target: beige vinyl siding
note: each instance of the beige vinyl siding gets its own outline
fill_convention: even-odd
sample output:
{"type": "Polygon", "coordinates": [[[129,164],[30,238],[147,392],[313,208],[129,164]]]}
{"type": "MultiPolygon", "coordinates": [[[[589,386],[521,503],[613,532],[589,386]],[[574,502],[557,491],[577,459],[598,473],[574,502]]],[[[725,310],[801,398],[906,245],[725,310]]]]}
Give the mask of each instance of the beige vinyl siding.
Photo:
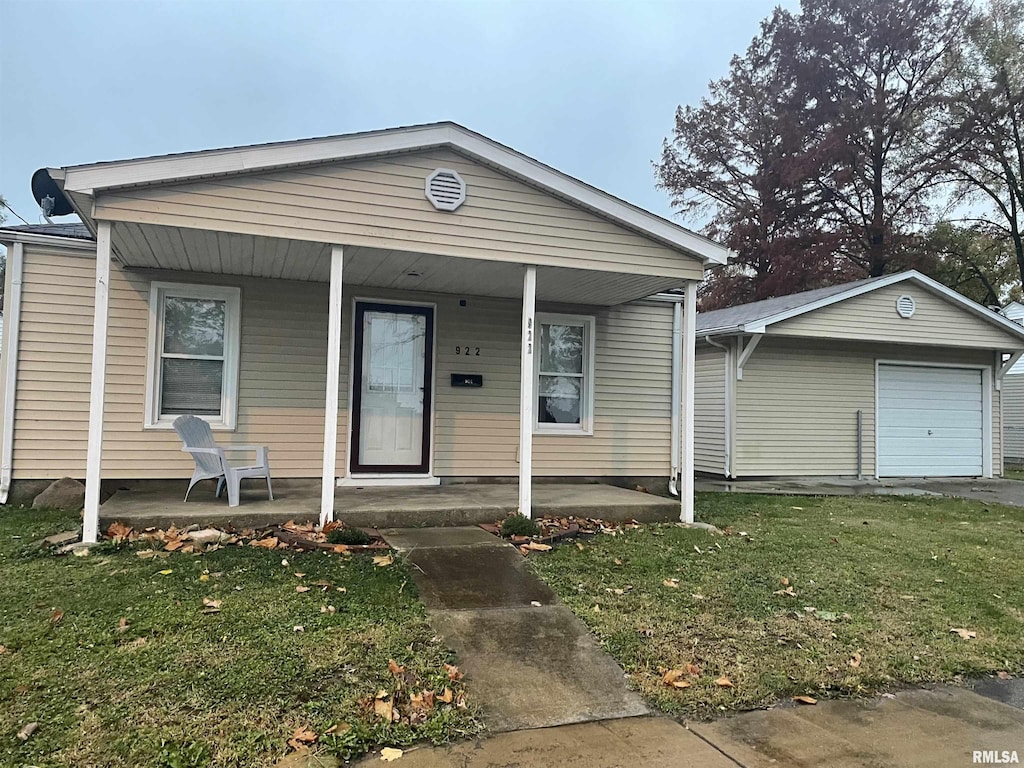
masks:
{"type": "Polygon", "coordinates": [[[990,323],[917,285],[901,283],[876,290],[771,326],[771,335],[808,336],[895,343],[961,347],[1024,349],[1024,342],[990,323]],[[910,295],[917,304],[913,316],[906,320],[896,313],[896,299],[903,295],[910,295]]]}
{"type": "Polygon", "coordinates": [[[1003,403],[1004,437],[1006,445],[1006,460],[1017,465],[1024,461],[1024,373],[1008,375],[1004,377],[1001,389],[1003,403]]]}
{"type": "MultiPolygon", "coordinates": [[[[241,289],[241,338],[237,430],[215,433],[221,443],[269,444],[272,469],[276,477],[316,477],[321,473],[326,363],[327,286],[309,283],[122,270],[112,264],[103,465],[104,478],[187,478],[193,466],[172,429],[144,429],[150,281],[236,285],[241,289]]],[[[356,297],[436,304],[435,473],[442,476],[513,476],[518,473],[519,355],[520,303],[514,301],[353,288],[345,293],[337,475],[345,475],[353,302],[356,297]],[[482,373],[485,381],[482,389],[451,388],[450,373],[482,373]],[[480,357],[455,355],[455,346],[481,347],[480,357]]],[[[21,368],[16,415],[14,471],[18,479],[84,476],[87,442],[94,260],[26,250],[21,368]]],[[[671,308],[669,304],[637,303],[608,309],[542,305],[538,309],[596,315],[594,436],[535,436],[533,465],[537,476],[669,475],[671,308]]]]}
{"type": "Polygon", "coordinates": [[[97,219],[164,225],[455,256],[543,265],[588,268],[701,280],[703,272],[700,260],[672,249],[447,149],[236,176],[169,186],[124,189],[98,196],[93,213],[97,219]],[[467,201],[455,212],[437,211],[424,195],[425,177],[440,166],[458,171],[467,184],[467,201]]]}
{"type": "Polygon", "coordinates": [[[16,388],[13,457],[13,479],[34,478],[84,477],[87,447],[95,261],[91,258],[73,255],[61,250],[25,245],[24,250],[22,300],[19,341],[19,368],[16,388]]]}
{"type": "Polygon", "coordinates": [[[726,402],[727,382],[726,375],[727,356],[725,351],[706,345],[699,345],[696,352],[694,397],[695,403],[694,441],[694,466],[697,471],[723,475],[727,474],[725,442],[728,415],[726,402]]]}
{"type": "MultiPolygon", "coordinates": [[[[819,475],[855,476],[857,471],[856,412],[863,411],[863,473],[870,478],[875,472],[875,360],[992,366],[992,352],[863,343],[790,339],[767,337],[760,343],[744,368],[743,380],[736,382],[736,434],[734,467],[737,477],[784,475],[819,475]]],[[[992,405],[993,470],[998,474],[1001,463],[999,393],[993,390],[992,405]]]]}

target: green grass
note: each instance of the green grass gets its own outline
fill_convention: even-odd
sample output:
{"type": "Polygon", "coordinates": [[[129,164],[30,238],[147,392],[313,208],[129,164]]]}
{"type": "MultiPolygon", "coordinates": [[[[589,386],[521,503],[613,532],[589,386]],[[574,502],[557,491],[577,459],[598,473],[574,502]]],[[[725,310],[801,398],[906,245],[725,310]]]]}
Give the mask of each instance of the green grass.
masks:
{"type": "Polygon", "coordinates": [[[142,559],[131,548],[102,545],[85,557],[56,557],[31,550],[26,543],[78,523],[59,514],[0,509],[0,643],[7,648],[0,656],[0,765],[88,765],[174,768],[271,765],[287,751],[286,741],[300,725],[321,734],[333,724],[348,724],[343,736],[324,739],[321,747],[342,756],[355,755],[376,744],[403,745],[422,738],[442,743],[477,730],[471,711],[439,705],[424,723],[385,725],[366,712],[359,701],[395,684],[387,665],[392,657],[439,691],[449,682],[442,664],[452,660],[445,646],[435,639],[403,563],[376,568],[369,557],[229,547],[203,555],[173,554],[166,558],[142,559]],[[27,722],[39,722],[37,732],[24,744],[15,735],[27,722]],[[203,598],[222,601],[220,613],[203,614],[203,598]],[[321,580],[347,589],[323,592],[313,583],[321,580]],[[303,583],[314,588],[300,595],[295,587],[303,583]],[[336,613],[321,613],[325,605],[335,605],[336,613]],[[64,613],[54,624],[54,610],[64,613]],[[123,617],[128,629],[117,629],[123,617]]]}
{"type": "Polygon", "coordinates": [[[580,550],[570,544],[529,562],[591,629],[628,672],[637,688],[655,705],[670,713],[703,718],[722,712],[764,706],[795,695],[834,697],[869,694],[890,688],[1005,670],[1024,675],[1024,510],[953,499],[906,500],[891,497],[811,498],[722,494],[698,496],[697,518],[728,530],[726,536],[670,525],[646,527],[617,536],[600,536],[580,550]],[[673,689],[663,683],[661,670],[684,668],[689,662],[701,667],[690,688],[673,689]],[[949,629],[962,628],[977,632],[977,639],[963,640],[949,629]],[[796,596],[776,595],[787,578],[796,596]],[[714,682],[726,676],[736,687],[724,689],[714,682]],[[856,652],[862,657],[858,668],[849,665],[856,652]],[[664,580],[678,579],[678,587],[663,586],[664,580]]]}
{"type": "Polygon", "coordinates": [[[1010,470],[1004,470],[1004,478],[1019,481],[1024,480],[1024,470],[1018,469],[1014,469],[1010,470]]]}

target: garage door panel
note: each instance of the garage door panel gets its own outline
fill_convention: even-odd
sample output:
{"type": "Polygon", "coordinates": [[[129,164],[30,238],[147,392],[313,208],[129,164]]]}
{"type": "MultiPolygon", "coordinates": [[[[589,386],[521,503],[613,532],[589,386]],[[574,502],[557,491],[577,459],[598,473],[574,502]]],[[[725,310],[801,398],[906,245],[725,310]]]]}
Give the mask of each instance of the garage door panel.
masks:
{"type": "Polygon", "coordinates": [[[878,368],[878,475],[883,476],[964,476],[981,475],[984,471],[984,413],[983,378],[980,370],[921,366],[880,364],[878,368]]]}

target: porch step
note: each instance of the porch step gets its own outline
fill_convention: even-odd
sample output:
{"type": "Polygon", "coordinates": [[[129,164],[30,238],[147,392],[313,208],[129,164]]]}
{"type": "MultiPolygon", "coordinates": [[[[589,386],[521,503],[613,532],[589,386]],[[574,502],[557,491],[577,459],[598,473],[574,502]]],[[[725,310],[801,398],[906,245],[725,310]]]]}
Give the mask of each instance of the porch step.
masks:
{"type": "MultiPolygon", "coordinates": [[[[243,487],[238,508],[230,508],[224,499],[215,499],[212,489],[197,487],[187,504],[180,499],[185,485],[176,486],[138,487],[116,492],[100,509],[101,528],[116,520],[138,527],[186,526],[190,524],[244,527],[254,527],[291,520],[317,520],[320,509],[320,483],[313,481],[292,481],[275,485],[275,501],[268,501],[265,489],[243,487]]],[[[454,484],[431,487],[339,488],[336,494],[335,508],[336,518],[357,527],[396,528],[473,525],[498,520],[518,510],[518,487],[514,484],[454,484]]],[[[593,517],[611,520],[634,519],[648,522],[677,520],[680,512],[677,500],[602,484],[538,483],[533,488],[533,516],[593,517]]]]}

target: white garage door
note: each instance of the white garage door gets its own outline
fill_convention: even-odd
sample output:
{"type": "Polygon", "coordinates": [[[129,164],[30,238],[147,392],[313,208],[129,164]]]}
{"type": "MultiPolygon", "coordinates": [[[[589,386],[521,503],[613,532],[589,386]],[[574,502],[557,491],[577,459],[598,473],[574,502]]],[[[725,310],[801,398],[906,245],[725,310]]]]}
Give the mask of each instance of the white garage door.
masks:
{"type": "Polygon", "coordinates": [[[981,476],[984,472],[984,406],[981,370],[880,364],[878,370],[878,475],[883,477],[916,476],[981,476]]]}

